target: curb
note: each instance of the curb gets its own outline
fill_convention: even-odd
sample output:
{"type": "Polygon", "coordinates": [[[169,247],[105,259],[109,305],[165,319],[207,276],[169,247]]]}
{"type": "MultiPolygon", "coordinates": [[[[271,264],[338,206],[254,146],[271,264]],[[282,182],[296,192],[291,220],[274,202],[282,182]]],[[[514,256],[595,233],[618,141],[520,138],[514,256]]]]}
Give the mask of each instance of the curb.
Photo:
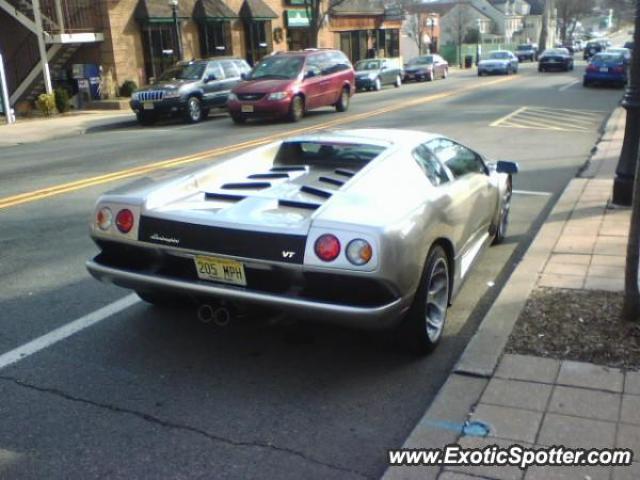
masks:
{"type": "MultiPolygon", "coordinates": [[[[403,444],[402,449],[442,448],[457,441],[470,412],[476,404],[494,372],[512,331],[537,281],[538,275],[544,268],[561,234],[565,223],[570,216],[590,178],[573,177],[565,188],[518,265],[489,310],[440,391],[403,444]]],[[[387,468],[381,480],[423,480],[436,479],[441,470],[440,466],[396,466],[387,468]]],[[[607,150],[600,147],[602,142],[610,142],[616,129],[611,127],[622,113],[619,106],[610,116],[592,153],[579,173],[602,163],[599,153],[607,150]]]]}

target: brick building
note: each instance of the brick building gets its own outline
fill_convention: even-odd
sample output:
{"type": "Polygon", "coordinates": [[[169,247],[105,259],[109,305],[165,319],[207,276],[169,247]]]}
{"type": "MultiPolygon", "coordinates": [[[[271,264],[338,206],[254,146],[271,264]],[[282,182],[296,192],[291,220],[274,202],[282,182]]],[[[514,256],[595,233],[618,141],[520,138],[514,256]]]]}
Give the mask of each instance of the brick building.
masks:
{"type": "MultiPolygon", "coordinates": [[[[169,0],[6,0],[0,3],[0,51],[5,59],[12,105],[22,101],[31,101],[37,94],[50,89],[45,70],[50,70],[53,87],[59,83],[71,84],[71,66],[75,64],[98,64],[101,68],[101,96],[114,97],[124,81],[131,80],[140,86],[178,60],[179,45],[184,59],[220,56],[242,57],[251,63],[274,51],[299,50],[307,47],[309,22],[303,0],[178,0],[176,8],[179,36],[175,35],[174,8],[169,0]]],[[[341,48],[353,61],[370,56],[399,56],[399,34],[403,16],[397,9],[390,9],[383,0],[346,0],[336,7],[319,32],[318,46],[341,48]]]]}

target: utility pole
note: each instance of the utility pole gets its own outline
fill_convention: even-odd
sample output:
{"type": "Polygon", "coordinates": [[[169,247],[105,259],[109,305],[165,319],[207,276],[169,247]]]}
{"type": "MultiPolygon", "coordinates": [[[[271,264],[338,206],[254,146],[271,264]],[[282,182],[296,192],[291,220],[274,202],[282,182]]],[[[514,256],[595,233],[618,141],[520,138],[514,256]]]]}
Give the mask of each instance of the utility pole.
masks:
{"type": "Polygon", "coordinates": [[[53,91],[49,66],[48,63],[47,51],[45,43],[42,18],[39,0],[33,0],[32,4],[34,19],[37,30],[36,37],[37,35],[38,46],[40,57],[40,61],[43,73],[45,90],[47,94],[51,94],[53,91]]]}

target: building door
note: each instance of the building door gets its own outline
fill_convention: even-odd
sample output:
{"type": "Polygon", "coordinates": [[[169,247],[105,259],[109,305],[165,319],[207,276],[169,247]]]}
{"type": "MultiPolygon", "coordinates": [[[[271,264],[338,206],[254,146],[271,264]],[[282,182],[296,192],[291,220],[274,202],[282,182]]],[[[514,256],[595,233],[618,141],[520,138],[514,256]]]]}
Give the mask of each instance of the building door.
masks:
{"type": "Polygon", "coordinates": [[[252,66],[263,57],[271,53],[273,40],[272,41],[271,21],[267,20],[256,20],[250,19],[245,22],[245,36],[247,48],[247,62],[252,66]]]}
{"type": "Polygon", "coordinates": [[[309,48],[308,30],[303,28],[289,28],[287,36],[288,49],[289,51],[302,50],[309,48]]]}

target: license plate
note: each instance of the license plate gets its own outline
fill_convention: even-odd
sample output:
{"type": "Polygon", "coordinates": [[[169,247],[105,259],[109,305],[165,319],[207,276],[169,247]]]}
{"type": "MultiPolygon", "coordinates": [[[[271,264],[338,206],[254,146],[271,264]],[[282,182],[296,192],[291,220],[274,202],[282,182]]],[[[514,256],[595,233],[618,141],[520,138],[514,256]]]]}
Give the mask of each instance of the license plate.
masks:
{"type": "Polygon", "coordinates": [[[606,67],[602,67],[598,70],[601,72],[608,72],[608,68],[606,67]]]}
{"type": "Polygon", "coordinates": [[[144,102],[143,105],[144,110],[153,110],[154,108],[154,103],[152,102],[144,102]]]}
{"type": "Polygon", "coordinates": [[[246,280],[243,263],[231,260],[207,256],[196,256],[194,259],[198,277],[203,280],[215,281],[237,285],[246,286],[246,280]]]}
{"type": "Polygon", "coordinates": [[[241,108],[241,112],[244,113],[253,113],[254,111],[254,106],[252,105],[242,105],[241,108]]]}

